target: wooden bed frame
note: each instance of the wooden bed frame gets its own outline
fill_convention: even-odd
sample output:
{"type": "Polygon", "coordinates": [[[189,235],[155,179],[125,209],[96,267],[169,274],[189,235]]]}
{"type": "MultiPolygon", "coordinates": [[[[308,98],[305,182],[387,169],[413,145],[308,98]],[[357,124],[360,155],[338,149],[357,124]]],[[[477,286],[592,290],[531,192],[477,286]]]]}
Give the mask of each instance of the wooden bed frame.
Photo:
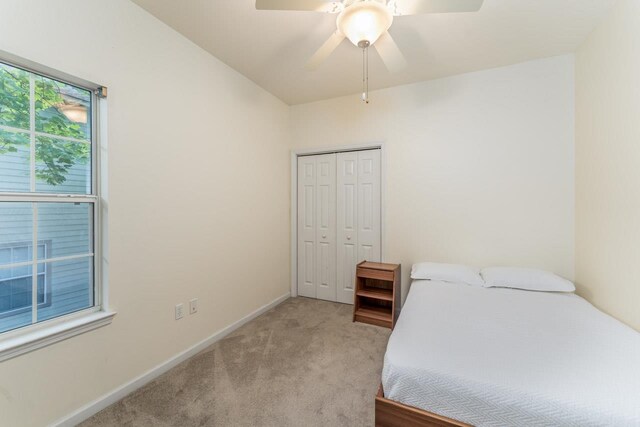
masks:
{"type": "Polygon", "coordinates": [[[410,406],[385,398],[383,392],[382,384],[380,384],[375,400],[375,427],[449,427],[453,426],[458,427],[472,427],[465,423],[410,406]]]}

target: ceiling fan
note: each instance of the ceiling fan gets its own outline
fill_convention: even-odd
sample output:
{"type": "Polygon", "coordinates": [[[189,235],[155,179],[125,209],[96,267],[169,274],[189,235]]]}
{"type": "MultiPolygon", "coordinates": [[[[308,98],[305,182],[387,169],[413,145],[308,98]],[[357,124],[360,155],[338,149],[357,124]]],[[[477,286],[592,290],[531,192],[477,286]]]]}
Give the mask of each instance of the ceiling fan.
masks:
{"type": "Polygon", "coordinates": [[[389,72],[397,72],[407,66],[406,60],[388,31],[395,16],[412,15],[430,13],[474,12],[480,9],[484,0],[256,0],[256,10],[287,10],[324,12],[338,15],[336,21],[337,29],[314,54],[306,64],[307,69],[316,69],[347,37],[354,45],[363,49],[363,100],[368,103],[368,46],[374,46],[389,72]]]}

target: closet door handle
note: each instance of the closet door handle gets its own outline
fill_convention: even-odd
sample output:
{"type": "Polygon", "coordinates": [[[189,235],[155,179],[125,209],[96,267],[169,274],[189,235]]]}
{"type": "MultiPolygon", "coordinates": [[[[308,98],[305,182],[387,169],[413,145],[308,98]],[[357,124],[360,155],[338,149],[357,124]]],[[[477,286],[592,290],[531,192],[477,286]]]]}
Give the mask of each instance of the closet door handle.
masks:
{"type": "Polygon", "coordinates": [[[351,236],[347,236],[347,240],[351,240],[351,236]]]}
{"type": "Polygon", "coordinates": [[[326,239],[327,236],[326,235],[322,235],[322,238],[325,239],[326,239]]]}

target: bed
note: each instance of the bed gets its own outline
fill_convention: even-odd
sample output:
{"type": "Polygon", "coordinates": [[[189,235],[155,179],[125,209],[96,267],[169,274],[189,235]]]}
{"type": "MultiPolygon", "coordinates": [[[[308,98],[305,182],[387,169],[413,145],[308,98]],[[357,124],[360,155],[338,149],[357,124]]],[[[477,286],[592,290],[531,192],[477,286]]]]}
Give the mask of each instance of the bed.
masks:
{"type": "Polygon", "coordinates": [[[514,289],[486,288],[454,283],[416,280],[412,284],[400,317],[389,340],[383,367],[381,389],[376,400],[376,426],[446,425],[507,426],[611,425],[622,426],[640,426],[640,334],[600,311],[576,294],[523,291],[514,289]]]}

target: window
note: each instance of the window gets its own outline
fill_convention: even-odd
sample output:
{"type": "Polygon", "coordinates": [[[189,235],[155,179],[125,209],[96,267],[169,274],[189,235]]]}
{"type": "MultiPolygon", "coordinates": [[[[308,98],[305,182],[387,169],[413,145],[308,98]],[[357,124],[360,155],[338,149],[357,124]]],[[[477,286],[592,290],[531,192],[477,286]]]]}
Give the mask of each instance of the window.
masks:
{"type": "Polygon", "coordinates": [[[98,87],[89,83],[85,85],[74,83],[70,77],[54,77],[52,72],[42,72],[0,59],[0,361],[3,357],[3,338],[22,330],[29,331],[38,326],[40,330],[53,319],[68,320],[76,313],[91,314],[101,310],[101,290],[96,258],[100,250],[97,240],[99,211],[98,172],[96,130],[98,87]]]}
{"type": "MultiPolygon", "coordinates": [[[[10,263],[18,266],[0,270],[0,318],[14,315],[17,311],[29,309],[32,298],[32,282],[28,263],[26,264],[33,247],[28,241],[22,243],[0,247],[0,262],[10,263]]],[[[37,274],[37,303],[40,309],[51,304],[50,279],[46,264],[39,264],[37,274]]],[[[47,259],[47,249],[50,243],[46,242],[38,242],[39,259],[47,259]]]]}

